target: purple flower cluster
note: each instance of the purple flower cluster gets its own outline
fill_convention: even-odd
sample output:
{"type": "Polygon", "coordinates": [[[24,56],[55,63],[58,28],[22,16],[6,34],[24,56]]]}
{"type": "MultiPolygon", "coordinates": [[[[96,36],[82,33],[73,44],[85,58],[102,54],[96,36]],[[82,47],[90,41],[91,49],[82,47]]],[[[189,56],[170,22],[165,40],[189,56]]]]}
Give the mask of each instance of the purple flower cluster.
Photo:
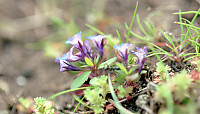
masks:
{"type": "Polygon", "coordinates": [[[73,46],[70,50],[70,51],[65,54],[60,58],[57,58],[55,61],[56,63],[60,65],[60,70],[61,72],[68,71],[77,71],[82,70],[77,67],[74,66],[70,63],[73,62],[80,61],[85,62],[85,57],[89,58],[93,61],[94,59],[97,55],[96,51],[97,50],[100,56],[102,57],[103,55],[103,49],[105,45],[104,39],[106,36],[99,35],[93,36],[89,36],[88,39],[91,40],[96,48],[96,49],[95,51],[91,50],[91,45],[89,41],[87,40],[84,42],[82,41],[81,36],[81,32],[80,32],[71,37],[66,41],[65,40],[65,44],[69,44],[73,45],[73,46]],[[73,55],[73,51],[74,47],[77,49],[78,53],[74,54],[73,55]]]}
{"type": "MultiPolygon", "coordinates": [[[[55,62],[60,65],[60,70],[61,72],[68,71],[77,71],[84,70],[72,65],[72,62],[81,61],[81,62],[85,62],[85,57],[89,58],[94,64],[94,59],[97,58],[97,52],[98,52],[100,56],[100,60],[103,56],[103,49],[106,43],[106,41],[104,41],[107,36],[98,35],[86,37],[90,40],[86,40],[85,42],[82,41],[81,36],[81,32],[80,32],[71,37],[66,41],[65,40],[65,44],[71,44],[72,46],[72,48],[66,53],[63,56],[56,59],[55,62]],[[90,41],[92,41],[95,47],[95,50],[92,50],[91,46],[90,41]],[[73,54],[74,47],[77,51],[77,53],[75,54],[73,54]]],[[[125,43],[120,44],[122,45],[118,45],[114,46],[114,50],[115,48],[123,60],[126,67],[128,67],[128,60],[129,52],[128,48],[133,44],[125,43]]],[[[131,50],[130,52],[136,55],[138,59],[137,63],[139,67],[138,68],[139,75],[141,71],[145,61],[146,61],[146,54],[148,53],[146,45],[144,48],[140,48],[136,47],[137,49],[137,51],[135,52],[131,50]]],[[[95,65],[93,69],[98,68],[95,65]]]]}
{"type": "MultiPolygon", "coordinates": [[[[144,64],[146,60],[146,58],[145,58],[147,53],[148,53],[146,45],[143,49],[141,48],[136,47],[137,51],[138,52],[135,52],[131,50],[130,52],[136,55],[138,59],[137,64],[139,65],[138,69],[139,75],[141,71],[144,64]]],[[[113,47],[119,52],[119,54],[122,58],[126,66],[127,64],[128,66],[128,59],[129,53],[128,48],[132,45],[127,43],[122,43],[121,45],[117,45],[113,47]]]]}

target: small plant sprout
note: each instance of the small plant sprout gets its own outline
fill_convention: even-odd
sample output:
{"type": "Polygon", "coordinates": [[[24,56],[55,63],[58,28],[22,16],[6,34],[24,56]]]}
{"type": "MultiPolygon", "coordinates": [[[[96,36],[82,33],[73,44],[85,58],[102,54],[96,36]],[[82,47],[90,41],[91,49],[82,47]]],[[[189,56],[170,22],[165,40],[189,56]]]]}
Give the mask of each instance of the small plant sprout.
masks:
{"type": "MultiPolygon", "coordinates": [[[[200,28],[193,25],[193,24],[197,17],[199,13],[199,11],[197,12],[181,12],[181,11],[178,13],[173,13],[175,14],[179,14],[179,21],[181,22],[175,22],[176,24],[180,24],[181,31],[181,35],[180,38],[177,38],[173,35],[169,36],[167,32],[163,32],[161,29],[160,31],[167,41],[163,43],[164,42],[152,42],[153,40],[156,36],[156,31],[154,25],[150,22],[145,22],[146,28],[148,31],[147,33],[140,23],[140,20],[138,14],[137,17],[137,23],[141,31],[145,36],[143,37],[138,35],[132,31],[130,31],[131,34],[137,38],[138,38],[144,41],[148,44],[149,47],[152,46],[154,47],[155,52],[150,52],[148,56],[152,56],[156,54],[161,55],[165,55],[166,57],[163,61],[169,58],[174,61],[177,62],[184,62],[194,57],[198,57],[199,55],[199,45],[200,47],[199,40],[199,32],[200,28]],[[195,13],[195,14],[191,22],[189,20],[182,18],[181,14],[189,14],[191,13],[195,13]],[[160,47],[167,47],[172,51],[167,51],[160,47]],[[184,34],[183,27],[184,26],[185,26],[187,30],[186,34],[184,34]],[[193,50],[194,48],[196,52],[191,51],[193,50]],[[195,34],[192,34],[193,30],[195,34]],[[179,39],[181,40],[176,40],[179,39]]],[[[128,26],[126,24],[126,28],[129,30],[130,30],[128,26]]]]}
{"type": "Polygon", "coordinates": [[[165,76],[169,74],[166,74],[166,69],[167,71],[172,69],[167,65],[164,66],[163,63],[159,62],[156,64],[157,68],[156,66],[156,71],[160,77],[162,81],[163,80],[167,80],[165,79],[169,76],[165,76]]]}
{"type": "MultiPolygon", "coordinates": [[[[196,46],[193,45],[193,46],[189,48],[190,44],[192,44],[192,41],[187,39],[186,39],[182,42],[178,43],[178,41],[173,41],[176,40],[175,36],[172,36],[172,39],[166,32],[162,32],[163,36],[166,38],[169,43],[163,43],[159,42],[154,44],[153,43],[149,43],[156,48],[156,54],[166,55],[164,56],[167,57],[163,59],[163,61],[168,59],[169,58],[174,61],[177,62],[184,62],[194,57],[198,56],[198,54],[196,53],[192,53],[188,51],[190,51],[196,47],[196,46]],[[160,47],[164,46],[162,47],[167,47],[172,51],[170,52],[166,51],[160,47]],[[188,45],[185,45],[186,44],[188,45]]],[[[149,56],[155,55],[155,53],[148,55],[149,56]]]]}
{"type": "Polygon", "coordinates": [[[194,58],[192,59],[191,64],[195,65],[199,73],[200,71],[200,59],[196,57],[197,58],[194,58]]]}
{"type": "Polygon", "coordinates": [[[191,80],[189,76],[188,75],[186,70],[182,70],[180,73],[175,74],[175,75],[176,76],[172,77],[171,82],[172,86],[173,84],[175,88],[172,88],[172,92],[173,90],[175,97],[173,98],[177,98],[180,102],[181,101],[186,97],[188,96],[188,91],[189,93],[188,89],[191,82],[191,80]]]}
{"type": "Polygon", "coordinates": [[[37,97],[35,98],[34,99],[35,103],[34,108],[35,113],[38,114],[54,114],[55,113],[53,107],[53,102],[51,101],[49,101],[42,97],[37,97]]]}
{"type": "Polygon", "coordinates": [[[103,75],[99,77],[95,77],[90,80],[90,85],[95,88],[89,89],[89,88],[84,91],[84,95],[89,102],[90,102],[90,106],[91,106],[95,113],[103,113],[104,109],[103,108],[106,102],[105,97],[106,99],[106,95],[109,90],[109,86],[107,82],[107,77],[104,75],[103,75]]]}
{"type": "Polygon", "coordinates": [[[103,75],[99,77],[95,77],[91,80],[90,81],[90,85],[96,87],[101,87],[102,91],[101,94],[105,97],[108,91],[109,91],[108,87],[109,87],[107,80],[107,76],[103,75]]]}
{"type": "Polygon", "coordinates": [[[26,112],[31,111],[29,112],[33,111],[33,105],[32,105],[34,101],[33,100],[32,98],[28,98],[20,97],[18,100],[20,104],[17,105],[17,110],[21,111],[19,112],[23,112],[28,111],[26,112]]]}
{"type": "Polygon", "coordinates": [[[176,102],[180,102],[187,98],[189,95],[189,86],[191,83],[191,82],[186,70],[182,70],[180,73],[176,73],[175,76],[174,76],[167,82],[166,82],[159,86],[157,86],[155,96],[154,96],[157,101],[162,102],[167,104],[167,109],[170,113],[174,113],[175,109],[174,111],[175,101],[173,101],[173,97],[176,101],[176,102]]]}
{"type": "Polygon", "coordinates": [[[174,36],[170,37],[166,32],[162,32],[164,37],[166,38],[169,43],[160,43],[152,44],[153,46],[159,50],[161,51],[157,53],[160,54],[164,54],[166,55],[173,60],[177,62],[184,62],[192,58],[200,56],[199,55],[199,32],[198,30],[200,29],[199,27],[195,27],[193,24],[199,14],[199,9],[198,12],[194,12],[196,13],[193,18],[191,22],[188,20],[181,17],[181,14],[188,14],[191,12],[185,12],[183,13],[179,11],[179,13],[173,13],[175,14],[179,14],[179,20],[180,22],[175,22],[176,24],[180,24],[181,30],[181,34],[180,41],[177,41],[177,38],[174,36]],[[165,46],[171,49],[171,51],[172,53],[173,51],[174,55],[164,50],[157,46],[165,46]],[[185,26],[187,30],[186,34],[184,34],[183,30],[183,26],[185,26]],[[193,30],[195,34],[190,33],[192,32],[193,30]],[[195,52],[191,51],[193,50],[197,51],[195,52]],[[184,22],[183,24],[182,22],[183,20],[184,22]],[[185,24],[188,23],[190,24],[185,24]]]}
{"type": "Polygon", "coordinates": [[[118,90],[119,90],[118,94],[117,94],[120,99],[130,96],[131,92],[132,94],[133,87],[129,86],[124,88],[121,84],[119,87],[118,85],[118,90]]]}

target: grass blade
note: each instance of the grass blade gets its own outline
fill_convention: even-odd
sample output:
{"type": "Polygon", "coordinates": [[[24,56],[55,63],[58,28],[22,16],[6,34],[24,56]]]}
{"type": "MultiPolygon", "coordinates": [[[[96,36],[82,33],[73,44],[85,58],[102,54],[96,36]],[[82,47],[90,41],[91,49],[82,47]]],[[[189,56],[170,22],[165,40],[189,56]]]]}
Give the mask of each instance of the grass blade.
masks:
{"type": "Polygon", "coordinates": [[[75,109],[74,108],[73,114],[74,114],[80,104],[81,104],[88,108],[92,109],[93,108],[89,106],[83,102],[83,101],[85,97],[84,96],[81,100],[75,95],[72,96],[76,99],[75,100],[79,102],[75,109]]]}
{"type": "MultiPolygon", "coordinates": [[[[179,22],[183,23],[182,22],[182,17],[180,13],[179,14],[179,22]]],[[[183,25],[180,25],[181,33],[182,34],[184,34],[183,31],[183,25]]],[[[181,42],[183,42],[183,36],[181,35],[181,42]]],[[[178,11],[181,12],[181,10],[178,11]]],[[[183,46],[179,47],[182,48],[182,47],[183,46]]]]}
{"type": "Polygon", "coordinates": [[[122,44],[121,37],[118,30],[116,30],[119,40],[120,46],[122,44]]]}
{"type": "Polygon", "coordinates": [[[173,47],[174,49],[176,47],[174,43],[167,33],[163,32],[162,33],[164,36],[169,42],[173,47]]]}
{"type": "Polygon", "coordinates": [[[135,17],[138,5],[138,1],[137,0],[136,6],[132,19],[131,23],[128,30],[128,34],[126,39],[126,43],[128,43],[131,30],[131,28],[132,28],[135,17]]]}
{"type": "Polygon", "coordinates": [[[107,100],[111,103],[120,110],[121,110],[123,114],[135,114],[125,108],[118,104],[114,101],[110,99],[107,100]]]}
{"type": "Polygon", "coordinates": [[[152,45],[158,49],[166,54],[166,55],[171,56],[171,54],[169,54],[169,53],[158,46],[152,43],[149,44],[152,45]]]}
{"type": "Polygon", "coordinates": [[[87,27],[93,30],[101,35],[105,36],[105,34],[96,28],[88,24],[85,24],[87,27]]]}
{"type": "Polygon", "coordinates": [[[196,11],[192,11],[180,12],[180,11],[172,14],[190,14],[195,13],[196,15],[196,13],[200,14],[200,12],[196,11]]]}
{"type": "Polygon", "coordinates": [[[149,37],[149,35],[144,29],[141,24],[140,20],[139,15],[136,15],[136,17],[137,23],[140,29],[143,33],[144,35],[149,37]]]}
{"type": "Polygon", "coordinates": [[[199,14],[200,10],[200,8],[199,8],[192,20],[191,23],[193,24],[199,14]]]}
{"type": "Polygon", "coordinates": [[[49,100],[53,99],[58,96],[63,94],[67,93],[78,90],[90,88],[92,87],[82,87],[80,88],[72,89],[63,91],[55,94],[48,98],[49,100]]]}
{"type": "Polygon", "coordinates": [[[200,28],[193,25],[188,24],[179,22],[173,22],[176,24],[180,24],[194,28],[200,30],[200,28]]]}
{"type": "Polygon", "coordinates": [[[121,103],[119,101],[117,96],[114,91],[114,87],[113,89],[111,80],[110,75],[110,74],[108,74],[108,79],[110,91],[113,98],[117,107],[119,110],[121,114],[126,114],[121,107],[122,107],[121,103]]]}

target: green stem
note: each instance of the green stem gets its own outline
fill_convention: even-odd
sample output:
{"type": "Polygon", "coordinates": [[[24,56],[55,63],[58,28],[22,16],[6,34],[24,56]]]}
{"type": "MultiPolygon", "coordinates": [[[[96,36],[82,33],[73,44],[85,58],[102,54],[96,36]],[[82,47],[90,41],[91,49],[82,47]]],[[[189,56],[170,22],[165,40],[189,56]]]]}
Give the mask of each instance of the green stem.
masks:
{"type": "Polygon", "coordinates": [[[68,90],[63,91],[55,94],[48,98],[50,100],[51,100],[60,95],[70,92],[83,89],[91,88],[93,87],[82,87],[80,88],[79,88],[68,90]]]}

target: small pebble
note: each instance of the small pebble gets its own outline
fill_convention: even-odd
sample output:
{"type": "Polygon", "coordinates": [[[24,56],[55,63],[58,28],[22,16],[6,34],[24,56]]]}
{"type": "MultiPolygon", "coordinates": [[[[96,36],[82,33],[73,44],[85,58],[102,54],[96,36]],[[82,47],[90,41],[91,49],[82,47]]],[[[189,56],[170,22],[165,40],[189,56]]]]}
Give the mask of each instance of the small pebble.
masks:
{"type": "MultiPolygon", "coordinates": [[[[0,90],[6,93],[7,94],[10,92],[9,85],[6,81],[2,80],[0,80],[0,90]]],[[[0,112],[0,114],[1,114],[1,113],[0,112]]]]}
{"type": "Polygon", "coordinates": [[[26,85],[27,81],[25,77],[23,76],[18,76],[16,80],[16,81],[19,86],[23,86],[26,85]]]}

